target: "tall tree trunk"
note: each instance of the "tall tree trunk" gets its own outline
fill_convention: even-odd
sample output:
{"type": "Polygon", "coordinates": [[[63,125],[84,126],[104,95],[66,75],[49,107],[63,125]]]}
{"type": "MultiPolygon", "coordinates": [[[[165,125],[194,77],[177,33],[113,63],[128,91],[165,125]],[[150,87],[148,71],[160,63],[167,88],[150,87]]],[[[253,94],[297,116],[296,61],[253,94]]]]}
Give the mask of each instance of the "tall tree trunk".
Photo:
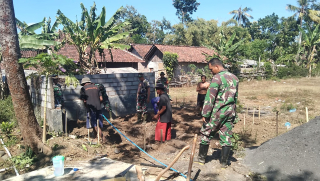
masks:
{"type": "MultiPolygon", "coordinates": [[[[298,47],[298,51],[296,57],[296,65],[298,65],[299,53],[300,53],[301,43],[302,37],[302,33],[300,30],[299,32],[298,47]]],[[[301,16],[300,23],[300,28],[302,28],[302,18],[301,16]]]]}
{"type": "Polygon", "coordinates": [[[27,84],[22,66],[18,62],[20,54],[20,50],[19,45],[14,12],[13,1],[11,0],[0,0],[0,45],[2,46],[3,60],[5,67],[6,76],[8,81],[9,89],[11,93],[15,114],[18,121],[21,132],[23,138],[25,143],[30,146],[35,153],[38,153],[40,149],[46,154],[51,154],[52,150],[41,142],[41,128],[38,123],[35,116],[29,93],[27,89],[27,84]]]}

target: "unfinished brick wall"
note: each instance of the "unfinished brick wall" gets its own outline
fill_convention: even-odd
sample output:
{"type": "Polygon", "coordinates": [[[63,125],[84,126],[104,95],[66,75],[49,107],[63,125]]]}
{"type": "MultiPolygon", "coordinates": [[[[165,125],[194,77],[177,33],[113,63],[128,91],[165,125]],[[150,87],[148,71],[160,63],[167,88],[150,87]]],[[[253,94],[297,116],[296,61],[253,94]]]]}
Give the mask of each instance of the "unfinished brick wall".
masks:
{"type": "MultiPolygon", "coordinates": [[[[139,82],[138,77],[138,73],[120,73],[118,74],[108,74],[86,75],[78,75],[76,76],[79,81],[84,77],[89,77],[93,83],[100,83],[104,85],[110,100],[113,111],[113,116],[124,116],[130,114],[136,113],[136,95],[139,82]]],[[[68,120],[86,120],[86,110],[83,102],[79,99],[80,95],[80,90],[82,86],[73,87],[72,85],[68,87],[62,86],[63,95],[65,100],[65,108],[67,112],[68,120]]],[[[42,77],[42,80],[38,88],[28,79],[28,85],[30,86],[30,90],[32,101],[35,106],[41,106],[41,116],[43,117],[44,98],[45,92],[45,84],[44,77],[42,77]]],[[[54,102],[52,84],[51,79],[49,82],[47,96],[48,97],[47,101],[47,112],[48,124],[50,124],[50,120],[52,116],[51,113],[54,108],[54,102]]],[[[152,71],[152,73],[144,73],[146,79],[149,80],[151,89],[150,99],[154,98],[155,92],[155,75],[152,71]]],[[[103,114],[107,117],[109,116],[105,110],[103,114]]],[[[59,78],[64,78],[64,76],[59,76],[59,78]]],[[[150,110],[152,105],[149,105],[150,110]]]]}

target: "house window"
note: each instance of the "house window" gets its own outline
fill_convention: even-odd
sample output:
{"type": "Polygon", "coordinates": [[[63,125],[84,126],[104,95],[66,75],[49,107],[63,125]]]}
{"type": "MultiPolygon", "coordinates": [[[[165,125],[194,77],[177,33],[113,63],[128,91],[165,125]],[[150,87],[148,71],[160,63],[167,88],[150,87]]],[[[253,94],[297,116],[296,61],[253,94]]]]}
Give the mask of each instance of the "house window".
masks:
{"type": "Polygon", "coordinates": [[[153,72],[155,70],[153,68],[149,68],[150,72],[153,72]]]}

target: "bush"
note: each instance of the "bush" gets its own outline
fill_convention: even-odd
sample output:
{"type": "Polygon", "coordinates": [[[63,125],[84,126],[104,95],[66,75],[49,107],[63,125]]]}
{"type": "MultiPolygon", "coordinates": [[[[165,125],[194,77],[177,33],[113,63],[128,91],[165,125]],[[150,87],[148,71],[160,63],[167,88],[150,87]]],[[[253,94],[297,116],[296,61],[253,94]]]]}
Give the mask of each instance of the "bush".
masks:
{"type": "Polygon", "coordinates": [[[273,70],[271,64],[272,63],[266,62],[264,65],[266,78],[269,79],[273,76],[273,70]]]}
{"type": "Polygon", "coordinates": [[[0,101],[0,122],[11,122],[15,124],[17,123],[17,120],[16,120],[13,106],[11,96],[9,96],[5,99],[0,101]]]}
{"type": "Polygon", "coordinates": [[[305,68],[298,66],[294,64],[289,67],[282,67],[278,69],[277,76],[278,77],[281,79],[284,78],[301,77],[306,77],[308,74],[308,70],[305,68]]]}

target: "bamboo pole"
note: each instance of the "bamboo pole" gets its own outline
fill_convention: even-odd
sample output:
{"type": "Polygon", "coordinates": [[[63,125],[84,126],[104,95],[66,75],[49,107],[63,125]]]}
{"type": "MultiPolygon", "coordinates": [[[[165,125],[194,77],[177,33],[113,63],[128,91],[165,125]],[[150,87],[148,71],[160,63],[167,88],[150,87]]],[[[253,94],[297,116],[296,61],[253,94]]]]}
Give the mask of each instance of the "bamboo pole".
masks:
{"type": "Polygon", "coordinates": [[[89,143],[91,143],[90,138],[90,133],[89,129],[87,129],[88,131],[88,139],[89,143]]]}
{"type": "Polygon", "coordinates": [[[47,96],[48,80],[48,75],[49,75],[47,72],[45,77],[46,79],[45,93],[45,97],[44,110],[44,114],[43,129],[42,142],[45,143],[46,141],[46,118],[47,102],[47,96]]]}
{"type": "Polygon", "coordinates": [[[308,112],[308,108],[306,106],[306,121],[309,122],[308,112]]]}
{"type": "Polygon", "coordinates": [[[278,117],[279,113],[278,115],[279,111],[277,111],[276,114],[276,133],[277,137],[279,132],[278,131],[278,117]]]}
{"type": "Polygon", "coordinates": [[[191,177],[191,173],[193,161],[194,156],[195,152],[196,145],[197,139],[197,134],[195,134],[193,144],[192,150],[191,151],[189,164],[187,178],[187,179],[185,180],[190,181],[191,177]]]}
{"type": "Polygon", "coordinates": [[[162,175],[171,168],[174,164],[179,158],[185,150],[189,149],[191,147],[188,145],[184,147],[175,158],[170,164],[169,166],[168,164],[168,167],[159,173],[155,180],[155,181],[159,181],[162,175]]]}
{"type": "Polygon", "coordinates": [[[65,108],[65,133],[67,137],[68,135],[67,122],[67,112],[65,108]]]}
{"type": "Polygon", "coordinates": [[[144,151],[146,151],[146,124],[144,124],[144,151]]]}

